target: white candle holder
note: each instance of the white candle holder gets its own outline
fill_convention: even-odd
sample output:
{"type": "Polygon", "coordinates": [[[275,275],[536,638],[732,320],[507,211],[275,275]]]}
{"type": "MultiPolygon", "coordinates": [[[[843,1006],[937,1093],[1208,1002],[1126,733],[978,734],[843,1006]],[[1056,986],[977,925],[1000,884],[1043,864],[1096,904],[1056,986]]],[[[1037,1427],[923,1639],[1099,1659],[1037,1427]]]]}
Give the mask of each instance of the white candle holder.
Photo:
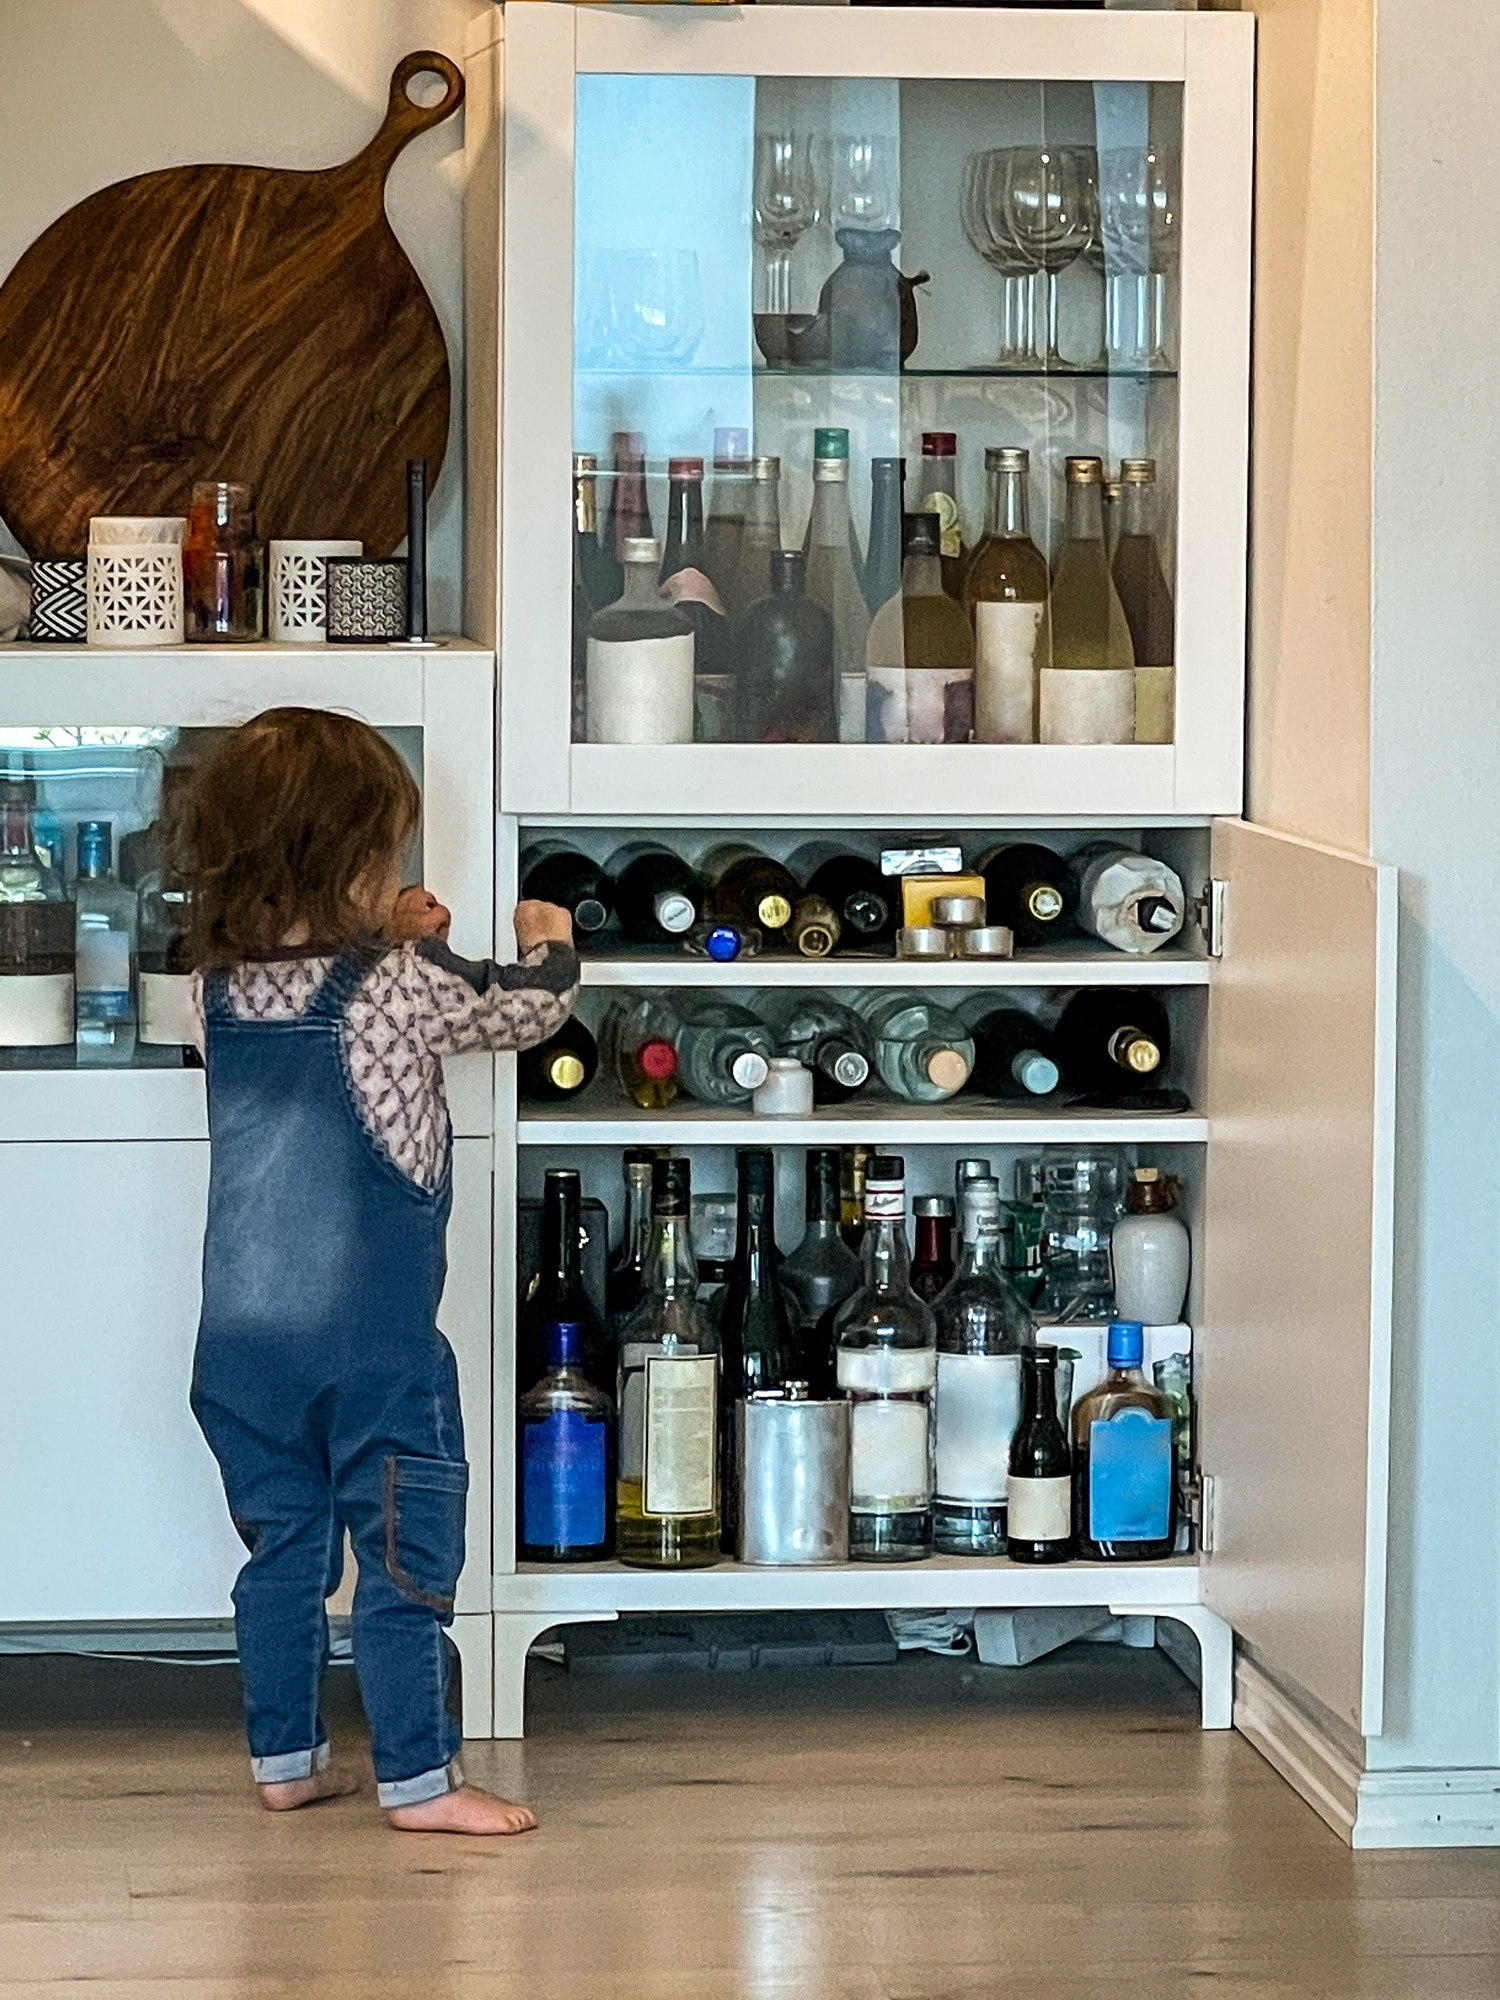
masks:
{"type": "Polygon", "coordinates": [[[91,542],[87,559],[86,610],[86,644],[117,649],[181,645],[184,641],[184,602],[182,549],[176,542],[159,542],[118,546],[91,542]]]}
{"type": "Polygon", "coordinates": [[[156,544],[181,546],[185,538],[186,517],[93,517],[90,521],[89,541],[91,546],[103,546],[136,548],[156,544]]]}
{"type": "Polygon", "coordinates": [[[327,643],[327,558],[363,556],[363,542],[352,539],[273,539],[270,543],[270,638],[276,643],[315,644],[327,643]]]}

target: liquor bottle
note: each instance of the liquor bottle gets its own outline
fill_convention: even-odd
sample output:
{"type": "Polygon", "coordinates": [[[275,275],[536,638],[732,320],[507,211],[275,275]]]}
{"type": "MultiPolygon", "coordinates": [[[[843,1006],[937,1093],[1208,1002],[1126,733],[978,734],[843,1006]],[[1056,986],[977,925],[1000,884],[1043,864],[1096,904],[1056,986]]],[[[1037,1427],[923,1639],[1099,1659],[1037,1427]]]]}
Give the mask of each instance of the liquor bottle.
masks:
{"type": "MultiPolygon", "coordinates": [[[[1047,563],[1031,537],[1029,525],[1029,452],[1019,448],[988,448],[985,453],[987,500],[985,535],[967,567],[963,597],[975,634],[975,741],[997,743],[1029,743],[1037,740],[1038,671],[1047,661],[1050,643],[1047,607],[1050,586],[1047,563]]],[[[990,922],[1009,921],[991,913],[990,922]]]]}
{"type": "Polygon", "coordinates": [[[731,619],[737,620],[770,589],[770,559],[782,550],[779,505],[781,466],[779,456],[756,456],[748,462],[748,481],[744,496],[744,515],[737,556],[724,605],[731,619]]]}
{"type": "Polygon", "coordinates": [[[637,432],[619,431],[614,434],[612,447],[614,472],[611,482],[604,541],[606,549],[612,549],[617,560],[623,564],[627,540],[655,538],[647,494],[644,434],[637,432]]]}
{"type": "Polygon", "coordinates": [[[969,1182],[978,1179],[988,1179],[992,1177],[991,1162],[987,1159],[970,1156],[958,1159],[955,1163],[955,1213],[959,1220],[959,1234],[961,1242],[965,1190],[969,1182]]]}
{"type": "Polygon", "coordinates": [[[768,1148],[742,1149],[737,1154],[737,1232],[734,1259],[717,1316],[722,1360],[720,1412],[721,1491],[725,1549],[732,1552],[738,1523],[738,1500],[735,1457],[735,1404],[753,1393],[776,1388],[797,1377],[797,1347],[793,1317],[779,1279],[774,1238],[774,1156],[768,1148]]]}
{"type": "Polygon", "coordinates": [[[801,956],[812,958],[826,957],[837,948],[842,934],[840,919],[831,905],[823,897],[813,894],[803,894],[794,905],[792,920],[787,929],[786,937],[801,956]]]}
{"type": "Polygon", "coordinates": [[[950,432],[923,432],[921,441],[922,489],[917,510],[935,515],[938,523],[943,588],[955,602],[962,603],[969,552],[963,540],[956,485],[957,434],[950,432]]]}
{"type": "Polygon", "coordinates": [[[937,1357],[934,1545],[941,1553],[995,1557],[1005,1553],[1007,1480],[1011,1442],[1019,1415],[1021,1358],[1034,1340],[1034,1319],[1009,1285],[1003,1269],[1002,1220],[998,1181],[988,1177],[968,1180],[964,1189],[961,1259],[953,1280],[932,1304],[937,1331],[937,1357]]]}
{"type": "Polygon", "coordinates": [[[838,1385],[851,1402],[851,1486],[850,1555],[853,1560],[906,1561],[929,1555],[932,1539],[932,1399],[936,1376],[936,1336],[932,1310],[910,1289],[904,1162],[899,1156],[881,1155],[871,1160],[866,1181],[861,1285],[835,1314],[838,1385]]]}
{"type": "Polygon", "coordinates": [[[518,1400],[517,1558],[533,1562],[581,1562],[602,1560],[609,1555],[614,1533],[613,1398],[592,1384],[582,1370],[583,1331],[578,1322],[556,1318],[546,1327],[546,1374],[518,1400]]]}
{"type": "Polygon", "coordinates": [[[1059,1087],[1061,1072],[1051,1050],[1051,1035],[1035,1018],[1018,1007],[988,1007],[985,999],[975,1003],[978,1018],[971,1020],[976,1056],[969,1086],[981,1095],[1006,1101],[1048,1096],[1059,1087]]]}
{"type": "Polygon", "coordinates": [[[605,1015],[600,1034],[601,1054],[614,1071],[626,1096],[641,1109],[664,1110],[674,1102],[681,1088],[676,1042],[677,1018],[662,995],[640,994],[617,998],[605,1015]]]}
{"type": "Polygon", "coordinates": [[[64,1048],[75,1040],[75,978],[76,912],[66,893],[59,868],[37,850],[33,834],[36,783],[30,775],[13,767],[0,780],[0,1049],[64,1048]]]}
{"type": "Polygon", "coordinates": [[[747,1104],[754,1091],[768,1076],[770,1059],[776,1052],[771,1033],[751,1012],[733,1003],[684,991],[677,999],[678,1023],[674,1039],[679,1065],[678,1076],[683,1090],[701,1102],[726,1107],[747,1104]]]}
{"type": "Polygon", "coordinates": [[[697,875],[680,856],[654,842],[635,842],[617,850],[606,865],[605,876],[612,886],[608,893],[624,935],[633,942],[657,945],[678,939],[696,925],[702,908],[702,890],[697,875]]]}
{"type": "Polygon", "coordinates": [[[913,1206],[916,1226],[916,1245],[911,1267],[911,1286],[918,1296],[931,1304],[953,1278],[955,1268],[953,1246],[955,1207],[952,1198],[945,1195],[925,1195],[916,1198],[913,1206]]]}
{"type": "Polygon", "coordinates": [[[553,1320],[566,1320],[581,1327],[583,1371],[596,1388],[606,1386],[614,1377],[614,1346],[582,1280],[581,1178],[576,1170],[548,1168],[544,1176],[540,1265],[520,1313],[516,1331],[516,1375],[519,1382],[536,1382],[546,1370],[546,1333],[553,1320]]]}
{"type": "Polygon", "coordinates": [[[74,905],[76,916],[76,1030],[77,1062],[92,1065],[123,1065],[132,1061],[136,1040],[134,987],[137,905],[135,894],[115,879],[112,872],[112,826],[108,821],[90,820],[78,824],[74,905]]]}
{"type": "Polygon", "coordinates": [[[761,929],[771,946],[781,945],[802,889],[785,865],[760,854],[743,841],[722,842],[704,856],[700,870],[708,886],[710,907],[715,918],[761,929]]]}
{"type": "Polygon", "coordinates": [[[1054,1043],[1067,1084],[1077,1091],[1109,1094],[1127,1093],[1158,1081],[1170,1057],[1170,1029],[1167,1015],[1157,994],[1141,989],[1087,988],[1075,993],[1065,1006],[1054,1031],[1054,1043]]]}
{"type": "Polygon", "coordinates": [[[717,1305],[728,1283],[737,1237],[737,1196],[733,1191],[700,1193],[692,1196],[690,1234],[698,1275],[698,1297],[717,1326],[717,1305]]]}
{"type": "Polygon", "coordinates": [[[1007,1487],[1007,1554],[1011,1561],[1038,1564],[1068,1561],[1077,1553],[1072,1530],[1072,1471],[1068,1442],[1057,1412],[1056,1347],[1042,1346],[1022,1353],[1021,1413],[1011,1446],[1007,1487]]]}
{"type": "Polygon", "coordinates": [[[975,1048],[969,1031],[955,1014],[916,992],[873,989],[858,994],[851,1004],[868,1023],[874,1036],[876,1065],[882,1081],[894,1094],[909,1102],[934,1103],[952,1096],[966,1083],[973,1067],[975,1048]]]}
{"type": "Polygon", "coordinates": [[[726,611],[730,616],[730,588],[739,564],[749,480],[749,432],[742,428],[717,428],[714,435],[713,482],[704,539],[707,575],[726,611]]]}
{"type": "Polygon", "coordinates": [[[572,918],[575,944],[581,945],[584,939],[603,928],[609,918],[610,892],[608,879],[598,864],[561,841],[541,841],[525,849],[519,858],[520,896],[553,904],[568,910],[572,918]]]}
{"type": "Polygon", "coordinates": [[[1155,534],[1156,462],[1151,458],[1122,459],[1118,533],[1110,569],[1130,629],[1135,657],[1135,742],[1166,743],[1174,739],[1175,606],[1163,570],[1155,534]]]}
{"type": "Polygon", "coordinates": [[[1156,1326],[1177,1324],[1183,1310],[1190,1273],[1190,1240],[1186,1225],[1176,1213],[1177,1182],[1151,1165],[1135,1168],[1126,1196],[1126,1215],[1115,1224],[1110,1245],[1117,1310],[1121,1318],[1156,1326]]]}
{"type": "Polygon", "coordinates": [[[728,630],[723,603],[709,578],[702,494],[704,467],[701,457],[679,457],[669,460],[669,491],[666,539],[659,574],[660,595],[691,622],[695,632],[695,673],[700,676],[713,676],[729,670],[728,630]]]}
{"type": "Polygon", "coordinates": [[[1078,881],[1071,866],[1045,846],[1031,842],[1012,842],[993,849],[974,865],[985,881],[987,923],[1011,928],[1017,947],[1033,947],[1051,944],[1066,931],[1078,907],[1078,881]]]}
{"type": "Polygon", "coordinates": [[[137,979],[138,1040],[144,1045],[192,1048],[196,1059],[197,1026],[192,999],[192,962],[189,945],[193,895],[171,867],[151,871],[138,882],[137,979]]]}
{"type": "Polygon", "coordinates": [[[1007,1228],[1006,1270],[1013,1289],[1026,1305],[1035,1306],[1044,1293],[1046,1273],[1043,1255],[1044,1229],[1044,1170],[1041,1155],[1020,1155],[1014,1163],[1012,1197],[1003,1204],[1007,1228]]]}
{"type": "Polygon", "coordinates": [[[1101,501],[1102,465],[1097,457],[1076,456],[1066,459],[1067,495],[1066,539],[1053,573],[1050,601],[1051,653],[1040,674],[1040,740],[1045,743],[1107,744],[1134,741],[1134,653],[1128,624],[1110,573],[1104,547],[1101,501]]]}
{"type": "Polygon", "coordinates": [[[798,849],[789,859],[788,866],[795,878],[806,883],[809,892],[826,900],[839,917],[842,934],[838,948],[845,951],[873,949],[891,944],[899,922],[898,897],[891,893],[891,885],[873,861],[846,852],[827,842],[813,842],[798,849]]]}
{"type": "Polygon", "coordinates": [[[659,548],[653,539],[632,538],[623,545],[624,585],[620,600],[594,615],[588,626],[586,654],[587,741],[594,743],[686,743],[694,739],[696,632],[691,619],[661,597],[657,576],[659,548]]]}
{"type": "Polygon", "coordinates": [[[862,585],[863,560],[855,542],[849,507],[848,429],[828,426],[815,430],[814,493],[805,542],[807,596],[826,611],[833,622],[835,667],[839,678],[839,741],[865,741],[865,660],[869,618],[862,585]]]}
{"type": "Polygon", "coordinates": [[[617,1340],[621,1326],[639,1303],[651,1226],[651,1187],[655,1152],[642,1148],[626,1149],[622,1162],[626,1190],[622,1239],[607,1268],[605,1293],[607,1326],[617,1340]]]}
{"type": "Polygon", "coordinates": [[[906,740],[913,743],[967,743],[974,733],[974,638],[961,604],[945,588],[939,555],[940,533],[937,515],[920,513],[909,517],[908,543],[903,572],[902,609],[905,670],[906,740]]]}
{"type": "Polygon", "coordinates": [[[1146,1381],[1142,1368],[1145,1336],[1139,1322],[1116,1321],[1109,1326],[1107,1352],[1110,1371],[1105,1380],[1075,1403],[1072,1413],[1072,1523],[1079,1555],[1089,1560],[1148,1561],[1171,1555],[1176,1535],[1177,1492],[1173,1407],[1169,1398],[1146,1381]]]}
{"type": "Polygon", "coordinates": [[[621,1335],[618,1407],[620,1418],[616,1553],[621,1562],[650,1569],[710,1566],[720,1558],[721,1527],[718,1479],[718,1339],[697,1297],[697,1271],[690,1238],[690,1162],[659,1158],[653,1163],[652,1228],[640,1304],[621,1335]]]}
{"type": "Polygon", "coordinates": [[[838,681],[835,673],[833,626],[825,609],[805,595],[806,559],[800,552],[777,551],[769,559],[770,591],[746,610],[733,631],[735,734],[739,741],[812,743],[837,741],[838,681]]]}
{"type": "MultiPolygon", "coordinates": [[[[618,600],[623,588],[623,562],[613,534],[601,539],[598,504],[598,460],[596,455],[579,453],[573,455],[574,503],[574,577],[589,606],[589,615],[618,600]]],[[[649,523],[639,530],[644,535],[650,534],[649,523]]]]}
{"type": "Polygon", "coordinates": [[[900,596],[902,574],[905,460],[898,457],[876,457],[871,460],[871,515],[863,577],[864,598],[872,620],[883,606],[900,596]]]}
{"type": "Polygon", "coordinates": [[[1102,842],[1085,845],[1073,858],[1079,881],[1078,921],[1082,929],[1118,949],[1134,954],[1149,954],[1180,934],[1186,915],[1186,899],[1181,878],[1167,864],[1141,852],[1102,842]]]}
{"type": "Polygon", "coordinates": [[[864,1193],[869,1162],[874,1152],[870,1145],[856,1144],[840,1149],[840,1232],[846,1244],[857,1254],[862,1248],[864,1233],[864,1193]]]}
{"type": "Polygon", "coordinates": [[[806,1230],[798,1246],[783,1261],[779,1270],[783,1289],[794,1303],[800,1318],[798,1373],[808,1380],[814,1396],[827,1397],[837,1392],[832,1332],[832,1316],[862,1281],[860,1260],[844,1241],[840,1229],[840,1156],[837,1148],[813,1148],[806,1155],[806,1230]]]}
{"type": "Polygon", "coordinates": [[[843,1104],[868,1082],[874,1058],[874,1042],[866,1022],[842,1003],[820,992],[778,990],[757,995],[753,1008],[774,1035],[776,1054],[796,1059],[812,1073],[815,1103],[843,1104]]]}
{"type": "Polygon", "coordinates": [[[572,1099],[589,1086],[597,1072],[599,1057],[596,1039],[582,1022],[571,1017],[550,1039],[520,1052],[517,1058],[517,1091],[523,1101],[538,1103],[558,1103],[572,1099]]]}

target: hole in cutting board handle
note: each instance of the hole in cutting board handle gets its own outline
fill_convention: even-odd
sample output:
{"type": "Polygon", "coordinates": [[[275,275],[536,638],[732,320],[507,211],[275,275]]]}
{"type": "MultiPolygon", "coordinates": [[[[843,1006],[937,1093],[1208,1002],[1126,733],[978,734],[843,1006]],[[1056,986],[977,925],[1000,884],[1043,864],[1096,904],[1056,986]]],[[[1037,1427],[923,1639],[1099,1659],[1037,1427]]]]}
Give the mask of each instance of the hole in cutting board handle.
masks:
{"type": "Polygon", "coordinates": [[[450,88],[449,80],[439,71],[432,69],[423,69],[415,72],[406,79],[405,96],[414,107],[425,110],[432,109],[442,104],[448,95],[450,88]]]}

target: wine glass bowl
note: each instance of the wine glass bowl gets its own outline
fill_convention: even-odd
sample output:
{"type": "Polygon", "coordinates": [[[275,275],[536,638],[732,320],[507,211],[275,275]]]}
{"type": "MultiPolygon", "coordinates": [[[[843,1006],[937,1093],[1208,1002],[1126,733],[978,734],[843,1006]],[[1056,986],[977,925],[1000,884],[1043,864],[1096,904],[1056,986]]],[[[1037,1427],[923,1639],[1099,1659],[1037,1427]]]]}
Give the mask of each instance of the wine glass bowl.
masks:
{"type": "Polygon", "coordinates": [[[1172,179],[1158,150],[1151,147],[1105,149],[1099,155],[1098,184],[1100,227],[1107,272],[1111,359],[1149,371],[1171,369],[1166,344],[1166,275],[1177,267],[1180,245],[1180,216],[1172,179]]]}
{"type": "Polygon", "coordinates": [[[1005,231],[1042,282],[1046,344],[1040,360],[1048,370],[1068,367],[1058,345],[1058,274],[1085,252],[1094,228],[1089,197],[1093,157],[1092,148],[1042,145],[1007,149],[1002,202],[1005,231]]]}
{"type": "Polygon", "coordinates": [[[841,137],[835,141],[831,193],[831,214],[835,233],[844,229],[875,231],[899,228],[899,202],[892,142],[882,135],[861,134],[841,137]]]}
{"type": "Polygon", "coordinates": [[[1034,365],[1034,324],[1031,282],[1034,266],[1018,249],[1008,233],[1004,215],[1003,192],[1008,149],[993,149],[971,155],[965,165],[961,198],[961,221],[968,240],[978,255],[1002,280],[1000,349],[996,364],[1002,368],[1025,369],[1034,365]]]}
{"type": "Polygon", "coordinates": [[[691,362],[704,333],[704,305],[697,253],[688,249],[602,252],[612,353],[624,364],[649,369],[678,366],[691,362]]]}
{"type": "Polygon", "coordinates": [[[767,255],[767,312],[787,315],[791,310],[791,254],[803,235],[820,220],[824,209],[811,136],[787,132],[757,133],[755,143],[752,209],[755,238],[767,255]]]}

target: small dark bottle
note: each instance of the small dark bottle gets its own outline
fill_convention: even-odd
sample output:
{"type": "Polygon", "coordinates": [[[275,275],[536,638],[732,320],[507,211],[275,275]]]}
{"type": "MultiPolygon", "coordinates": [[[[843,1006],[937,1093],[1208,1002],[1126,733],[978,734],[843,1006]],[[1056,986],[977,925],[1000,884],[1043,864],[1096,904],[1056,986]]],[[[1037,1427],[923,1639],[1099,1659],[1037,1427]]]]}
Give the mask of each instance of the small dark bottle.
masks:
{"type": "Polygon", "coordinates": [[[1085,988],[1074,994],[1065,1006],[1054,1031],[1055,1048],[1065,1080],[1072,1089],[1107,1096],[1121,1096],[1158,1085],[1165,1074],[1170,1056],[1170,1027],[1165,1009],[1155,993],[1141,989],[1085,988]]]}
{"type": "Polygon", "coordinates": [[[544,1178],[541,1263],[537,1278],[522,1310],[517,1327],[517,1381],[535,1382],[545,1370],[547,1329],[554,1320],[566,1320],[580,1325],[582,1342],[581,1366],[591,1383],[607,1392],[616,1377],[616,1354],[603,1323],[587,1293],[582,1276],[581,1180],[576,1170],[548,1168],[544,1178]]]}
{"type": "Polygon", "coordinates": [[[652,1166],[656,1155],[651,1149],[631,1148],[622,1155],[626,1195],[622,1240],[609,1264],[606,1275],[606,1316],[611,1333],[617,1337],[620,1328],[639,1303],[651,1227],[652,1166]]]}
{"type": "Polygon", "coordinates": [[[781,551],[770,558],[770,594],[749,606],[734,631],[735,727],[737,740],[753,742],[831,742],[838,738],[838,697],[832,620],[822,606],[805,596],[806,558],[801,552],[781,551]]]}
{"type": "Polygon", "coordinates": [[[987,1011],[971,1026],[977,1054],[968,1089],[996,1099],[1022,1100],[1048,1096],[1058,1088],[1061,1072],[1052,1052],[1050,1034],[1033,1016],[1016,1007],[999,1007],[987,1011]]]}
{"type": "Polygon", "coordinates": [[[728,672],[728,627],[721,600],[709,577],[703,508],[703,459],[684,457],[669,460],[669,495],[666,539],[659,576],[663,596],[692,624],[695,634],[695,673],[700,676],[728,672]]]}
{"type": "Polygon", "coordinates": [[[613,436],[614,475],[611,481],[604,541],[622,570],[626,540],[655,538],[647,495],[644,433],[620,431],[613,436]]]}
{"type": "Polygon", "coordinates": [[[862,581],[866,603],[872,617],[885,604],[900,595],[904,552],[903,539],[905,459],[897,457],[876,457],[871,460],[871,508],[869,534],[862,581]]]}
{"type": "Polygon", "coordinates": [[[911,1288],[930,1304],[952,1279],[955,1269],[953,1249],[954,1203],[952,1197],[928,1195],[915,1198],[914,1207],[916,1226],[916,1247],[910,1274],[911,1288]]]}
{"type": "Polygon", "coordinates": [[[778,1275],[778,1260],[773,1238],[774,1208],[774,1156],[770,1149],[739,1150],[736,1248],[718,1314],[722,1362],[720,1413],[721,1492],[726,1550],[733,1551],[738,1514],[735,1456],[735,1404],[755,1392],[777,1388],[796,1376],[797,1346],[793,1316],[778,1275]]]}
{"type": "Polygon", "coordinates": [[[1108,1377],[1073,1406],[1072,1524],[1079,1555],[1097,1561],[1149,1561],[1173,1554],[1178,1521],[1174,1423],[1177,1414],[1170,1398],[1147,1382],[1143,1372],[1144,1332],[1140,1322],[1115,1321],[1108,1327],[1108,1377]]]}
{"type": "Polygon", "coordinates": [[[547,1373],[518,1401],[517,1504],[517,1558],[526,1562],[585,1562],[606,1559],[613,1544],[614,1485],[614,1408],[612,1398],[589,1382],[582,1370],[582,1328],[574,1321],[553,1320],[546,1331],[547,1373]]]}
{"type": "Polygon", "coordinates": [[[788,860],[792,872],[805,883],[809,892],[825,899],[840,917],[842,935],[837,951],[857,951],[891,947],[899,920],[899,885],[882,875],[876,862],[842,851],[828,842],[815,842],[798,849],[788,860]]]}
{"type": "Polygon", "coordinates": [[[679,940],[699,921],[704,894],[697,875],[681,857],[655,842],[638,842],[618,850],[607,864],[605,873],[612,886],[610,897],[623,933],[633,942],[658,945],[679,940]]]}
{"type": "Polygon", "coordinates": [[[610,911],[610,885],[602,869],[587,857],[561,842],[544,841],[527,848],[520,856],[520,896],[544,901],[567,909],[572,916],[575,946],[606,925],[610,911]]]}
{"type": "Polygon", "coordinates": [[[572,1017],[548,1040],[517,1055],[517,1090],[523,1101],[538,1103],[559,1103],[575,1097],[589,1085],[598,1070],[598,1049],[594,1036],[583,1023],[572,1017]]]}
{"type": "Polygon", "coordinates": [[[1007,1486],[1007,1556],[1013,1561],[1034,1564],[1060,1563],[1075,1555],[1072,1521],[1072,1471],[1068,1442],[1057,1412],[1056,1347],[1041,1346],[1021,1352],[1021,1417],[1012,1439],[1007,1486]]]}
{"type": "Polygon", "coordinates": [[[822,1399],[837,1394],[832,1332],[832,1315],[862,1282],[860,1260],[844,1241],[840,1231],[840,1156],[837,1148],[811,1148],[806,1155],[806,1232],[797,1247],[781,1262],[781,1284],[800,1316],[798,1375],[808,1381],[814,1396],[822,1399]]]}
{"type": "Polygon", "coordinates": [[[1011,928],[1017,947],[1030,948],[1045,946],[1070,932],[1078,904],[1078,881],[1070,864],[1041,844],[1017,842],[997,848],[978,861],[975,870],[985,878],[987,923],[1011,928]]]}

